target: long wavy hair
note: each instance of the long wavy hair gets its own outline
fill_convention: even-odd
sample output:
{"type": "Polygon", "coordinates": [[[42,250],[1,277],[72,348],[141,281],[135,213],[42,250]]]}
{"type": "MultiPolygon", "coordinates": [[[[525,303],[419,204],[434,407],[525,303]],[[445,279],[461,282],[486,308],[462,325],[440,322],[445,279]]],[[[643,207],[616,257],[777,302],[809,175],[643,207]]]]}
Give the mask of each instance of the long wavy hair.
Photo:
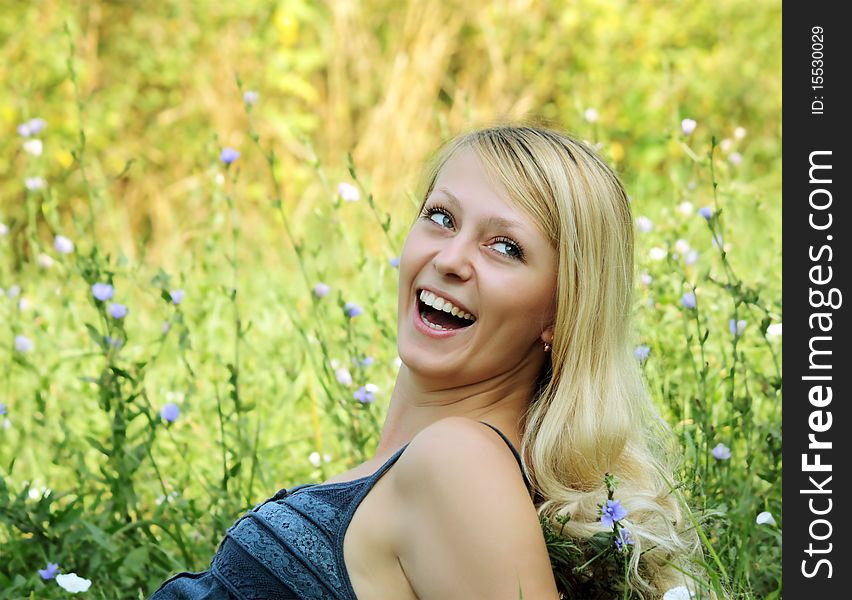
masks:
{"type": "Polygon", "coordinates": [[[626,585],[640,598],[656,598],[675,585],[693,586],[678,568],[691,573],[691,557],[700,555],[700,542],[671,486],[678,453],[670,430],[653,405],[631,346],[634,267],[634,230],[629,200],[617,175],[588,145],[558,131],[540,126],[500,124],[460,135],[444,143],[428,163],[418,187],[421,211],[443,165],[460,148],[474,149],[493,184],[505,187],[515,205],[533,218],[558,252],[556,315],[552,350],[536,384],[536,390],[523,417],[521,455],[534,487],[536,511],[566,537],[584,541],[605,529],[600,521],[600,507],[606,498],[605,473],[612,473],[618,482],[615,496],[629,512],[624,522],[634,540],[626,585]],[[564,527],[556,515],[571,516],[564,527]]]}

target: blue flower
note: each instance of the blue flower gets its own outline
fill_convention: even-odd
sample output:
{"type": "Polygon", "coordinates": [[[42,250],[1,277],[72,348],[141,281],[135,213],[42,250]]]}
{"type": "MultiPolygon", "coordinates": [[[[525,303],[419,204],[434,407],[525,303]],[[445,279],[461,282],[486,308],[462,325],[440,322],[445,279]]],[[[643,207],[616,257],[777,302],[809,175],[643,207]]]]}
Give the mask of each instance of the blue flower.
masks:
{"type": "Polygon", "coordinates": [[[744,331],[747,324],[745,320],[740,320],[735,322],[732,318],[729,321],[729,328],[733,336],[737,337],[741,336],[744,331]]]}
{"type": "Polygon", "coordinates": [[[635,348],[634,354],[635,358],[641,363],[645,363],[644,362],[647,358],[650,352],[650,348],[646,345],[640,345],[635,348]]]}
{"type": "Polygon", "coordinates": [[[54,578],[58,573],[58,564],[47,562],[47,569],[39,569],[38,572],[43,580],[49,580],[54,578]]]}
{"type": "Polygon", "coordinates": [[[92,286],[92,292],[95,298],[101,301],[106,301],[113,297],[114,289],[112,285],[104,283],[97,283],[92,286]]]}
{"type": "Polygon", "coordinates": [[[180,409],[175,403],[169,403],[164,405],[160,412],[162,418],[169,423],[173,423],[180,415],[180,409]]]}
{"type": "Polygon", "coordinates": [[[23,353],[28,352],[33,349],[33,342],[26,337],[22,335],[16,335],[15,338],[14,343],[16,351],[23,353]]]}
{"type": "Polygon", "coordinates": [[[5,415],[7,412],[6,406],[4,403],[0,403],[0,415],[5,415]]]}
{"type": "Polygon", "coordinates": [[[17,132],[23,137],[29,137],[37,134],[45,128],[47,124],[42,118],[34,118],[17,126],[17,132]]]}
{"type": "Polygon", "coordinates": [[[109,311],[112,317],[116,319],[122,319],[127,315],[128,311],[127,307],[125,305],[116,303],[111,303],[109,306],[109,311]]]}
{"type": "Polygon", "coordinates": [[[365,386],[361,386],[353,395],[355,399],[364,404],[374,402],[374,396],[371,391],[367,390],[365,386]]]}
{"type": "Polygon", "coordinates": [[[394,257],[389,260],[390,265],[395,268],[398,268],[400,263],[400,257],[394,257]]]}
{"type": "Polygon", "coordinates": [[[119,338],[113,338],[110,336],[105,336],[104,339],[105,343],[115,348],[120,348],[124,342],[119,338]]]}
{"type": "Polygon", "coordinates": [[[344,311],[347,317],[353,318],[363,313],[363,309],[354,303],[349,302],[345,304],[344,311]]]}
{"type": "Polygon", "coordinates": [[[54,247],[59,253],[63,254],[67,254],[73,251],[74,247],[73,242],[69,239],[60,235],[56,235],[54,242],[54,247]]]}
{"type": "Polygon", "coordinates": [[[234,149],[229,147],[225,147],[222,151],[220,155],[220,160],[227,165],[229,165],[235,161],[240,155],[240,153],[234,149]]]}
{"type": "Polygon", "coordinates": [[[330,287],[324,283],[317,283],[313,289],[313,293],[317,298],[321,298],[327,295],[330,291],[330,287]]]}
{"type": "Polygon", "coordinates": [[[352,378],[350,372],[345,368],[338,368],[335,372],[336,377],[339,382],[344,385],[348,386],[352,384],[352,378]]]}
{"type": "Polygon", "coordinates": [[[694,292],[688,292],[682,295],[681,302],[682,306],[689,309],[696,309],[696,298],[694,292]]]}
{"type": "Polygon", "coordinates": [[[730,449],[722,443],[718,443],[711,451],[712,456],[718,460],[729,460],[732,455],[730,449]]]}
{"type": "Polygon", "coordinates": [[[709,206],[705,206],[705,207],[700,208],[698,212],[701,216],[708,220],[710,220],[712,216],[713,212],[711,208],[709,206]]]}
{"type": "Polygon", "coordinates": [[[176,305],[180,304],[184,296],[184,292],[181,288],[176,290],[171,290],[170,295],[172,302],[176,305]]]}
{"type": "Polygon", "coordinates": [[[627,510],[622,507],[620,500],[608,500],[601,506],[602,515],[600,521],[606,527],[610,528],[614,527],[614,523],[626,517],[628,513],[627,510]]]}
{"type": "Polygon", "coordinates": [[[624,551],[628,545],[634,545],[634,541],[628,529],[621,527],[618,531],[615,538],[614,542],[616,547],[619,551],[624,551]]]}

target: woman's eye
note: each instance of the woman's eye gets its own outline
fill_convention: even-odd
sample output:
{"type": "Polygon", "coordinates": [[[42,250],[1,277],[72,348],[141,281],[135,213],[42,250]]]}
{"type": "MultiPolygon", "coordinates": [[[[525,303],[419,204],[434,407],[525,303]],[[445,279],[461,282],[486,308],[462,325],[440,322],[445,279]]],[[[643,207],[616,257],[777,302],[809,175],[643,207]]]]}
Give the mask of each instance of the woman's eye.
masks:
{"type": "Polygon", "coordinates": [[[500,251],[507,256],[518,259],[522,258],[522,253],[517,245],[513,243],[505,241],[498,241],[494,244],[501,244],[513,250],[509,252],[500,251]]]}
{"type": "Polygon", "coordinates": [[[427,218],[440,225],[446,227],[451,227],[452,220],[450,216],[442,210],[437,208],[431,208],[427,210],[427,218]],[[432,218],[437,215],[441,218],[437,219],[432,218]],[[449,221],[449,224],[446,222],[449,221]]]}

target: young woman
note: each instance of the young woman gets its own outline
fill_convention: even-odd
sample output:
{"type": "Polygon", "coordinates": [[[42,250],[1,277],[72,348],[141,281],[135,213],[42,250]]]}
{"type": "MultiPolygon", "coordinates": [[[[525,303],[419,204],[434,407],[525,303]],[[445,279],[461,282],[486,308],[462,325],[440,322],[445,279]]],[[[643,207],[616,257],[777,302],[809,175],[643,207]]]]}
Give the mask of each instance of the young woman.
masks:
{"type": "Polygon", "coordinates": [[[642,597],[655,598],[674,585],[689,585],[674,567],[697,549],[696,535],[685,532],[681,509],[667,486],[673,470],[655,450],[667,431],[649,400],[629,339],[633,283],[633,225],[628,199],[615,174],[588,146],[549,128],[503,125],[474,131],[447,142],[432,160],[421,185],[423,202],[406,240],[399,264],[398,347],[401,364],[375,458],[321,484],[303,484],[280,492],[248,512],[229,529],[207,571],[175,575],[157,590],[151,600],[184,599],[332,598],[350,600],[518,600],[558,600],[558,592],[539,518],[571,515],[567,524],[554,525],[565,536],[581,541],[607,529],[601,522],[601,506],[607,498],[606,473],[617,478],[616,496],[627,513],[618,523],[630,532],[629,586],[642,597]]]}

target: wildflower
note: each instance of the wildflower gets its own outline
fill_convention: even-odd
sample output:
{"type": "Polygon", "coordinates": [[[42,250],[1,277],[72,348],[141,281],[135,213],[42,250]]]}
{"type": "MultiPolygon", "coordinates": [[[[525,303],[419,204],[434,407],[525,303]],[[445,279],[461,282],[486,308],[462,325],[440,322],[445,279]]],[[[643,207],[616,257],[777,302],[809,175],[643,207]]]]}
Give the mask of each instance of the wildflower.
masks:
{"type": "Polygon", "coordinates": [[[735,337],[739,337],[743,333],[747,323],[745,320],[740,320],[736,322],[731,318],[729,321],[729,328],[731,332],[735,337]]]}
{"type": "Polygon", "coordinates": [[[65,590],[72,593],[83,592],[87,591],[91,585],[91,580],[82,578],[76,575],[76,573],[72,573],[68,574],[60,574],[55,577],[57,584],[65,590]]]}
{"type": "Polygon", "coordinates": [[[330,287],[324,283],[317,283],[313,289],[313,293],[317,298],[321,298],[327,295],[330,291],[330,287]]]}
{"type": "Polygon", "coordinates": [[[640,345],[636,347],[634,352],[634,356],[640,363],[644,363],[649,355],[650,351],[650,347],[646,345],[640,345]]]}
{"type": "Polygon", "coordinates": [[[727,157],[730,163],[736,166],[741,164],[743,159],[742,155],[738,152],[733,152],[727,157]]]}
{"type": "Polygon", "coordinates": [[[734,137],[737,139],[742,139],[745,137],[747,132],[745,128],[739,126],[735,128],[734,133],[734,137]]]}
{"type": "Polygon", "coordinates": [[[756,519],[756,523],[760,525],[766,524],[769,525],[776,525],[774,518],[771,513],[767,511],[762,511],[764,512],[759,513],[756,519]]]}
{"type": "Polygon", "coordinates": [[[0,237],[4,237],[5,236],[9,233],[9,229],[8,226],[3,223],[0,223],[0,237]]]}
{"type": "Polygon", "coordinates": [[[344,368],[338,368],[335,373],[338,382],[339,382],[343,385],[348,386],[352,384],[352,378],[350,373],[348,369],[344,368]]]}
{"type": "Polygon", "coordinates": [[[390,265],[394,268],[398,268],[400,263],[400,257],[394,257],[389,260],[390,265]]]}
{"type": "Polygon", "coordinates": [[[695,129],[697,124],[695,120],[687,118],[682,120],[681,125],[682,132],[686,135],[690,135],[695,129]]]}
{"type": "Polygon", "coordinates": [[[662,260],[666,257],[667,253],[665,249],[657,247],[654,247],[649,250],[649,259],[656,261],[662,260]]]}
{"type": "Polygon", "coordinates": [[[646,233],[652,230],[653,226],[652,221],[648,218],[644,216],[639,216],[636,220],[637,227],[641,232],[646,233]]]}
{"type": "Polygon", "coordinates": [[[54,241],[54,247],[56,251],[62,254],[66,254],[70,253],[74,250],[74,246],[73,242],[69,239],[61,235],[56,235],[54,241]]]}
{"type": "Polygon", "coordinates": [[[249,105],[253,105],[256,104],[259,98],[259,92],[252,90],[247,90],[243,95],[244,102],[249,105]]]}
{"type": "Polygon", "coordinates": [[[115,348],[120,348],[124,342],[119,338],[113,338],[110,336],[105,336],[104,341],[106,344],[115,348]]]}
{"type": "Polygon", "coordinates": [[[689,181],[687,185],[687,189],[692,190],[693,190],[697,187],[697,183],[694,181],[689,181]]]}
{"type": "Polygon", "coordinates": [[[767,337],[772,338],[778,337],[782,336],[782,323],[776,323],[768,326],[766,332],[767,337]]]}
{"type": "Polygon", "coordinates": [[[227,147],[222,150],[220,156],[220,160],[227,165],[229,165],[239,158],[240,153],[232,148],[227,147]]]}
{"type": "Polygon", "coordinates": [[[19,125],[18,124],[17,131],[22,137],[29,137],[37,134],[45,128],[47,124],[42,118],[35,118],[19,125]]]}
{"type": "Polygon", "coordinates": [[[48,562],[46,569],[39,569],[38,572],[43,580],[48,580],[52,579],[57,575],[58,571],[58,564],[48,562]]]}
{"type": "Polygon", "coordinates": [[[628,512],[621,505],[621,501],[608,499],[605,503],[601,505],[601,523],[606,527],[610,528],[614,527],[614,523],[623,519],[627,516],[628,512]]]}
{"type": "Polygon", "coordinates": [[[367,386],[361,386],[353,395],[354,398],[363,404],[370,403],[374,401],[374,393],[367,389],[367,386]]]}
{"type": "Polygon", "coordinates": [[[593,108],[589,108],[584,111],[584,117],[588,122],[593,123],[597,121],[599,116],[597,111],[593,108]]]}
{"type": "Polygon", "coordinates": [[[92,287],[92,292],[94,296],[97,300],[104,301],[108,300],[112,298],[114,293],[114,289],[112,285],[104,283],[95,283],[92,287]]]}
{"type": "Polygon", "coordinates": [[[116,319],[122,319],[127,315],[128,311],[127,307],[125,305],[116,303],[111,303],[109,306],[109,311],[112,317],[116,319]]]}
{"type": "Polygon", "coordinates": [[[353,318],[363,313],[363,309],[354,303],[349,302],[345,304],[344,311],[347,317],[353,318]]]}
{"type": "Polygon", "coordinates": [[[694,593],[690,591],[687,587],[683,586],[677,586],[666,591],[663,597],[663,600],[690,600],[694,597],[694,593]]]}
{"type": "Polygon", "coordinates": [[[647,273],[643,273],[640,277],[641,282],[646,286],[651,284],[653,280],[652,276],[651,275],[647,273]]]}
{"type": "Polygon", "coordinates": [[[697,304],[696,299],[694,292],[686,292],[681,299],[681,305],[689,309],[695,309],[697,304]]]}
{"type": "Polygon", "coordinates": [[[0,415],[5,415],[7,412],[6,406],[4,403],[0,403],[0,415]]]}
{"type": "Polygon", "coordinates": [[[679,253],[684,254],[690,249],[690,247],[687,241],[683,239],[678,239],[675,244],[675,248],[679,253]]]}
{"type": "Polygon", "coordinates": [[[20,293],[20,288],[21,287],[16,284],[14,284],[8,289],[7,293],[7,297],[12,298],[17,297],[20,293]]]}
{"type": "Polygon", "coordinates": [[[316,468],[320,467],[321,461],[321,457],[318,452],[314,451],[309,455],[308,459],[311,464],[316,468]]]}
{"type": "Polygon", "coordinates": [[[184,292],[181,288],[176,290],[171,290],[170,295],[172,302],[176,305],[180,304],[184,296],[184,292]]]}
{"type": "Polygon", "coordinates": [[[718,443],[711,451],[712,456],[718,460],[729,460],[732,455],[730,449],[722,443],[718,443]]]}
{"type": "Polygon", "coordinates": [[[180,409],[176,404],[172,403],[168,403],[164,405],[160,412],[162,418],[169,423],[173,423],[179,417],[180,413],[180,409]]]}
{"type": "Polygon", "coordinates": [[[29,177],[25,179],[25,187],[31,191],[35,191],[43,189],[46,185],[46,181],[41,177],[29,177]]]}
{"type": "Polygon", "coordinates": [[[695,250],[690,250],[684,259],[684,264],[691,265],[698,261],[698,252],[695,250]]]}
{"type": "Polygon", "coordinates": [[[626,550],[626,546],[630,545],[634,545],[634,541],[628,529],[621,527],[618,531],[615,538],[614,542],[617,549],[622,552],[626,550]]]}
{"type": "Polygon", "coordinates": [[[693,210],[693,204],[688,201],[682,201],[678,206],[678,210],[682,215],[688,216],[692,214],[693,210]]]}
{"type": "Polygon", "coordinates": [[[370,356],[366,356],[360,361],[360,365],[366,367],[371,365],[374,363],[374,359],[370,356]]]}
{"type": "Polygon", "coordinates": [[[730,138],[726,138],[720,141],[719,146],[723,153],[728,154],[733,147],[734,143],[730,138]]]}
{"type": "Polygon", "coordinates": [[[34,346],[32,342],[26,337],[22,335],[17,335],[14,342],[15,350],[22,353],[31,351],[34,346]]]}
{"type": "Polygon", "coordinates": [[[345,201],[351,202],[358,201],[360,197],[360,194],[357,188],[351,184],[344,182],[338,183],[338,193],[341,198],[345,201]]]}
{"type": "Polygon", "coordinates": [[[18,304],[19,310],[23,311],[27,310],[30,305],[29,301],[25,298],[21,298],[18,304]]]}
{"type": "Polygon", "coordinates": [[[54,263],[53,259],[48,254],[40,253],[38,257],[37,262],[40,267],[44,269],[50,268],[54,263]]]}
{"type": "Polygon", "coordinates": [[[34,156],[41,156],[43,151],[43,144],[41,140],[37,139],[30,139],[23,143],[23,149],[28,153],[34,156]]]}

